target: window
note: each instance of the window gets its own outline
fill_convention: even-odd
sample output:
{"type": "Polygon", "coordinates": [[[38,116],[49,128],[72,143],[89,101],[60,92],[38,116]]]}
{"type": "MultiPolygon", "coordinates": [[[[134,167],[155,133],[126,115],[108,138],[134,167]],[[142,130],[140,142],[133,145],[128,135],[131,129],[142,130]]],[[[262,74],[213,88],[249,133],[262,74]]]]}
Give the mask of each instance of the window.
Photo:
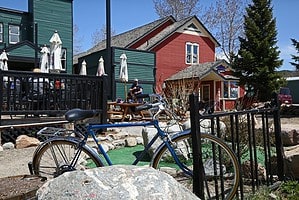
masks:
{"type": "Polygon", "coordinates": [[[66,53],[67,53],[66,49],[62,48],[61,55],[61,62],[62,70],[65,71],[66,69],[66,63],[67,65],[66,60],[66,53]]]}
{"type": "Polygon", "coordinates": [[[196,64],[198,63],[199,51],[199,45],[195,43],[187,43],[186,46],[186,63],[189,64],[196,64]]]}
{"type": "Polygon", "coordinates": [[[210,85],[205,85],[207,84],[203,85],[202,86],[202,96],[201,100],[205,101],[209,101],[210,99],[210,85]]]}
{"type": "Polygon", "coordinates": [[[224,84],[224,98],[238,98],[238,86],[236,81],[226,81],[222,84],[224,84]]]}
{"type": "Polygon", "coordinates": [[[20,27],[17,25],[9,25],[9,43],[11,44],[15,44],[19,42],[20,40],[20,27]]]}
{"type": "Polygon", "coordinates": [[[4,42],[3,41],[3,23],[0,23],[0,43],[4,42]]]}

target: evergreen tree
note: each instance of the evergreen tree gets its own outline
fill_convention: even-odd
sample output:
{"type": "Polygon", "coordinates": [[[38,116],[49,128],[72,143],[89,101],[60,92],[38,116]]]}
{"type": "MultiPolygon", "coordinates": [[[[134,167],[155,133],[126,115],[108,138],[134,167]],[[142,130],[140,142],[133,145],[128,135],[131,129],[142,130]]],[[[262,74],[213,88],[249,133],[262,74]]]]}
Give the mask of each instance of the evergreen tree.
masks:
{"type": "Polygon", "coordinates": [[[297,51],[297,55],[298,53],[297,57],[296,55],[291,55],[291,56],[294,61],[295,62],[290,62],[294,67],[295,65],[297,72],[299,69],[299,42],[297,40],[293,39],[291,39],[292,42],[297,51]]]}
{"type": "Polygon", "coordinates": [[[236,76],[240,78],[240,85],[245,85],[247,92],[254,92],[260,101],[266,101],[270,99],[272,92],[278,89],[281,83],[280,76],[275,72],[282,64],[282,60],[279,60],[279,54],[280,52],[276,44],[277,40],[276,21],[273,17],[273,9],[271,6],[271,0],[252,0],[252,4],[246,8],[246,14],[244,17],[244,32],[245,38],[239,37],[240,44],[240,48],[236,57],[235,55],[232,65],[235,70],[236,76]]]}

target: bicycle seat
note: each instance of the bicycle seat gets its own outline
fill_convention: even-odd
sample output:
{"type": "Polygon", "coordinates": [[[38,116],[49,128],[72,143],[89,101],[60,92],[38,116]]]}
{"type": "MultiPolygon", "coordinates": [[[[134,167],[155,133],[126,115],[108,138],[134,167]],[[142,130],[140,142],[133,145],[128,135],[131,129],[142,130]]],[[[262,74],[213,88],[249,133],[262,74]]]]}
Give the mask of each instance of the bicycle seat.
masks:
{"type": "Polygon", "coordinates": [[[97,113],[97,111],[95,110],[84,110],[77,108],[69,110],[65,114],[65,119],[70,122],[81,120],[88,118],[94,117],[97,113]]]}

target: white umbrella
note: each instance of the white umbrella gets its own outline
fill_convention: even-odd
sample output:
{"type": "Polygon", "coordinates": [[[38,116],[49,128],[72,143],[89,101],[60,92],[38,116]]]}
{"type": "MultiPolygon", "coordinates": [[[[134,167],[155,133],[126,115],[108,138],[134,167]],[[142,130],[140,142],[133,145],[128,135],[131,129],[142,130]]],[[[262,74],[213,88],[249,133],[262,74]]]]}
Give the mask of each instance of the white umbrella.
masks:
{"type": "Polygon", "coordinates": [[[41,56],[40,69],[42,73],[49,73],[49,55],[50,51],[49,51],[48,47],[44,46],[45,47],[42,47],[41,51],[40,51],[42,55],[41,56]]]}
{"type": "Polygon", "coordinates": [[[120,72],[119,77],[122,82],[128,82],[128,75],[127,62],[127,58],[125,53],[123,53],[122,55],[121,53],[120,59],[121,57],[120,72]]]}
{"type": "Polygon", "coordinates": [[[50,40],[49,40],[51,44],[51,60],[50,65],[51,69],[57,70],[61,70],[62,69],[61,58],[62,42],[59,35],[57,31],[55,31],[50,40]]]}
{"type": "Polygon", "coordinates": [[[8,70],[8,64],[7,63],[8,59],[7,54],[5,50],[3,50],[3,51],[0,55],[0,69],[3,70],[8,70]]]}
{"type": "Polygon", "coordinates": [[[127,99],[127,91],[126,82],[128,82],[128,75],[127,62],[127,58],[125,53],[122,53],[120,57],[121,61],[120,66],[120,72],[119,77],[122,82],[124,82],[125,95],[125,99],[127,99]]]}
{"type": "Polygon", "coordinates": [[[99,60],[98,67],[97,71],[96,76],[101,76],[105,74],[104,63],[104,59],[103,61],[102,55],[99,60]]]}
{"type": "Polygon", "coordinates": [[[86,66],[87,65],[85,60],[84,59],[81,65],[80,73],[78,74],[83,75],[87,75],[87,71],[86,66]]]}

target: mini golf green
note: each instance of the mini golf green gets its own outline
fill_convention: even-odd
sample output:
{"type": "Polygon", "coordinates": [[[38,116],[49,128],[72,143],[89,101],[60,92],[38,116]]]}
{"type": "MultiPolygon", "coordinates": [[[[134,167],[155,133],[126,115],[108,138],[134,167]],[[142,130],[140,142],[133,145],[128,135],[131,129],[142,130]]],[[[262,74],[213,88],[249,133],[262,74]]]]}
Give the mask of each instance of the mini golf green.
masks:
{"type": "MultiPolygon", "coordinates": [[[[111,160],[114,165],[117,164],[131,165],[135,160],[140,153],[144,150],[144,146],[142,145],[136,145],[138,146],[130,147],[125,147],[112,150],[109,151],[108,154],[111,160]]],[[[136,165],[138,165],[142,166],[143,165],[149,165],[150,161],[150,157],[147,155],[145,155],[143,159],[136,165]]]]}

